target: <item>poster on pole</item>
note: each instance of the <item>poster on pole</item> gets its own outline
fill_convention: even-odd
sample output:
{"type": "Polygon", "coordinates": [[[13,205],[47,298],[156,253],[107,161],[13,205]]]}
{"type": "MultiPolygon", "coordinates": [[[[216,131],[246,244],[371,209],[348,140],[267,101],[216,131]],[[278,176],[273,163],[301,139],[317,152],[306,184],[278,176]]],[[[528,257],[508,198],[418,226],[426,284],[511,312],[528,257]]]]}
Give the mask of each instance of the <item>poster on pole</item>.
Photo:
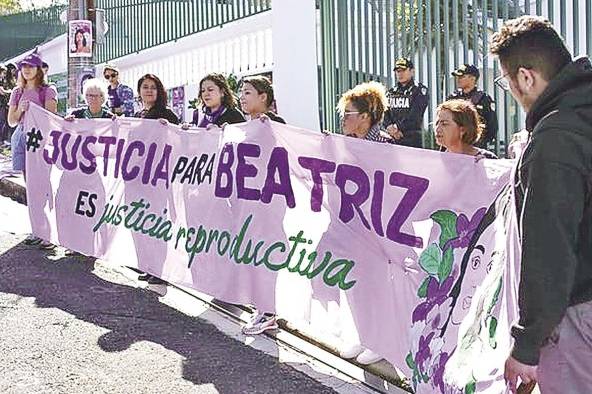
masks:
{"type": "Polygon", "coordinates": [[[88,20],[71,20],[69,23],[69,47],[69,57],[92,57],[92,22],[88,20]]]}
{"type": "Polygon", "coordinates": [[[179,119],[184,120],[185,118],[185,95],[184,86],[174,87],[176,88],[169,89],[168,94],[168,104],[179,119]]]}

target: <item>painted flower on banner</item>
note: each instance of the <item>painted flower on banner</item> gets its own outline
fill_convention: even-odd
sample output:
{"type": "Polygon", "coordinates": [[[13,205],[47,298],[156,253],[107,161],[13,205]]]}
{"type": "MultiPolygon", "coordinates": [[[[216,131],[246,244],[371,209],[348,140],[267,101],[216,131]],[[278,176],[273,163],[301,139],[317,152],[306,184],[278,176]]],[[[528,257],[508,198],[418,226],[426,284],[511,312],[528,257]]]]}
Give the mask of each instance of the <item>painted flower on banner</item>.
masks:
{"type": "Polygon", "coordinates": [[[456,230],[457,236],[451,239],[445,244],[444,249],[445,250],[450,247],[453,248],[467,248],[471,239],[476,231],[478,226],[485,214],[487,208],[481,208],[476,211],[470,220],[468,218],[465,214],[461,214],[457,217],[456,224],[456,230]]]}

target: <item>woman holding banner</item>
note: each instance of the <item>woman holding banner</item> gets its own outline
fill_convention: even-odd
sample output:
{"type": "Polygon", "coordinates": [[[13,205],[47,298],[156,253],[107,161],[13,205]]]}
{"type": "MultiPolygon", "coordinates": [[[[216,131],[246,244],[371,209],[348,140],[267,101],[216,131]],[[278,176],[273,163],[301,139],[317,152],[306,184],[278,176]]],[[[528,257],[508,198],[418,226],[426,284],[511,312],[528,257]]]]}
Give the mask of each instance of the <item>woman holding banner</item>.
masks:
{"type": "Polygon", "coordinates": [[[64,117],[65,120],[70,121],[74,120],[76,118],[81,119],[104,118],[110,118],[114,119],[115,115],[104,106],[107,96],[107,89],[100,79],[92,78],[85,81],[83,87],[83,93],[87,106],[73,110],[70,114],[64,117]]]}
{"type": "MultiPolygon", "coordinates": [[[[116,115],[104,107],[107,97],[107,89],[105,85],[101,80],[94,78],[90,78],[85,81],[83,87],[83,93],[87,106],[73,110],[72,112],[64,117],[64,120],[68,121],[72,121],[75,119],[88,119],[105,118],[116,119],[116,115]]],[[[65,251],[66,256],[80,256],[81,254],[75,251],[69,249],[65,251]]]]}
{"type": "Polygon", "coordinates": [[[25,112],[28,110],[30,103],[34,103],[43,107],[50,112],[56,113],[57,109],[57,91],[55,87],[47,84],[45,77],[41,68],[42,60],[40,56],[35,52],[33,52],[18,63],[19,73],[17,83],[17,87],[12,91],[9,102],[8,121],[9,126],[13,127],[17,126],[11,140],[13,169],[25,173],[25,151],[26,153],[25,131],[23,128],[23,120],[25,112]]]}
{"type": "MultiPolygon", "coordinates": [[[[207,128],[211,125],[215,125],[219,127],[226,123],[230,124],[244,122],[245,118],[236,108],[236,100],[224,76],[218,73],[212,73],[205,76],[199,83],[199,101],[203,106],[201,111],[194,111],[192,124],[203,128],[207,128]]],[[[184,129],[188,128],[190,124],[183,124],[184,129]]]]}
{"type": "Polygon", "coordinates": [[[377,82],[371,81],[356,86],[343,94],[338,103],[337,108],[341,118],[343,132],[346,136],[378,142],[396,143],[394,139],[381,129],[382,120],[386,109],[388,108],[388,102],[386,96],[386,90],[384,86],[377,82]]]}
{"type": "MultiPolygon", "coordinates": [[[[346,136],[377,142],[394,144],[395,140],[381,128],[383,118],[388,105],[386,94],[386,88],[378,82],[370,81],[356,86],[343,94],[338,103],[337,108],[340,115],[343,132],[346,136]]],[[[358,363],[368,365],[381,360],[383,357],[369,349],[364,348],[357,339],[357,333],[343,332],[342,337],[344,345],[340,351],[341,358],[355,358],[358,363]]]]}
{"type": "Polygon", "coordinates": [[[281,123],[286,123],[283,118],[280,117],[271,110],[274,100],[274,95],[273,88],[269,79],[263,76],[252,76],[244,79],[241,91],[240,102],[243,112],[251,118],[249,119],[255,119],[259,118],[263,119],[266,117],[274,121],[281,123]]]}
{"type": "MultiPolygon", "coordinates": [[[[19,72],[17,82],[17,86],[10,95],[7,122],[10,127],[16,127],[11,139],[12,155],[12,164],[14,170],[23,172],[23,175],[26,179],[26,168],[25,164],[26,150],[26,132],[24,129],[24,114],[28,110],[30,103],[34,103],[53,113],[57,113],[57,89],[52,85],[48,85],[45,79],[45,76],[41,68],[42,60],[38,53],[34,51],[19,62],[18,67],[19,72]]],[[[27,244],[40,244],[42,240],[31,235],[25,242],[27,244]]],[[[49,249],[55,247],[50,243],[43,242],[42,247],[49,249]]]]}
{"type": "MultiPolygon", "coordinates": [[[[250,119],[259,119],[262,121],[266,121],[270,119],[277,122],[285,124],[285,120],[270,110],[274,100],[274,95],[273,88],[269,79],[263,76],[252,76],[244,79],[241,91],[240,104],[244,113],[248,115],[250,119]]],[[[242,329],[243,334],[248,335],[256,335],[268,330],[274,330],[279,328],[277,323],[275,314],[270,312],[257,313],[253,320],[242,329]]]]}
{"type": "MultiPolygon", "coordinates": [[[[159,78],[153,74],[146,74],[140,78],[137,84],[137,90],[144,108],[133,116],[138,118],[159,120],[163,124],[173,123],[178,126],[179,120],[177,116],[167,105],[167,95],[164,86],[159,78]]],[[[146,281],[150,284],[165,284],[165,281],[149,273],[145,273],[139,276],[138,280],[146,281]]]]}
{"type": "Polygon", "coordinates": [[[146,74],[140,78],[137,84],[137,90],[144,108],[133,116],[137,118],[153,119],[157,119],[164,123],[170,122],[176,125],[180,124],[177,116],[171,109],[167,107],[167,95],[163,85],[159,78],[153,74],[146,74]]]}
{"type": "Polygon", "coordinates": [[[436,143],[442,147],[448,152],[470,155],[479,158],[497,159],[496,155],[484,149],[478,148],[474,146],[482,136],[485,126],[481,123],[477,110],[470,101],[457,99],[445,101],[437,107],[437,113],[435,133],[436,139],[436,143]]]}

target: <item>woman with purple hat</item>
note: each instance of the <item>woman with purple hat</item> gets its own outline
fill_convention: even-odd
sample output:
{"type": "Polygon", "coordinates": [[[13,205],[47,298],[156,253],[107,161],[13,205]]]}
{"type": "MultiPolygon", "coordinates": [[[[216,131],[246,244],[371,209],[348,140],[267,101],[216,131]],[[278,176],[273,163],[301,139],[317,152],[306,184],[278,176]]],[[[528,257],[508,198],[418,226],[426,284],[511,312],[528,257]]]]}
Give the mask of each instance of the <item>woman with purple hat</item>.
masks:
{"type": "Polygon", "coordinates": [[[41,68],[42,64],[42,59],[36,51],[27,56],[18,63],[19,74],[17,81],[17,87],[12,91],[9,102],[8,123],[11,127],[17,126],[11,138],[13,169],[25,173],[25,151],[26,153],[25,133],[22,122],[23,122],[24,113],[28,110],[30,103],[34,103],[53,113],[57,113],[57,89],[52,85],[48,85],[43,72],[41,68]]]}
{"type": "MultiPolygon", "coordinates": [[[[18,63],[18,70],[17,87],[12,91],[9,102],[8,119],[7,119],[9,126],[16,127],[11,139],[13,170],[22,171],[26,180],[25,162],[26,150],[26,133],[23,126],[24,114],[28,110],[30,103],[34,103],[53,113],[57,113],[57,91],[55,87],[47,83],[42,68],[42,60],[36,50],[28,55],[18,63]]],[[[38,237],[30,236],[25,242],[28,244],[37,244],[42,242],[38,237]]],[[[41,247],[49,249],[54,247],[51,243],[43,242],[41,247]]]]}

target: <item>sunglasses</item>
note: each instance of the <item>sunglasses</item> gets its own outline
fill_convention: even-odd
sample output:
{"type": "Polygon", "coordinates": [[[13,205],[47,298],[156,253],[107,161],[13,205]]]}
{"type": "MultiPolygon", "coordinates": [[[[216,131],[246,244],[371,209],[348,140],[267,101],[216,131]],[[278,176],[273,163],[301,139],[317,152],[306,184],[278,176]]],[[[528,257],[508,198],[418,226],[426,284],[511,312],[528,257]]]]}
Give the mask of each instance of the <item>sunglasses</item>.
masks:
{"type": "Polygon", "coordinates": [[[108,80],[109,79],[117,77],[117,74],[104,74],[104,78],[108,80]]]}

